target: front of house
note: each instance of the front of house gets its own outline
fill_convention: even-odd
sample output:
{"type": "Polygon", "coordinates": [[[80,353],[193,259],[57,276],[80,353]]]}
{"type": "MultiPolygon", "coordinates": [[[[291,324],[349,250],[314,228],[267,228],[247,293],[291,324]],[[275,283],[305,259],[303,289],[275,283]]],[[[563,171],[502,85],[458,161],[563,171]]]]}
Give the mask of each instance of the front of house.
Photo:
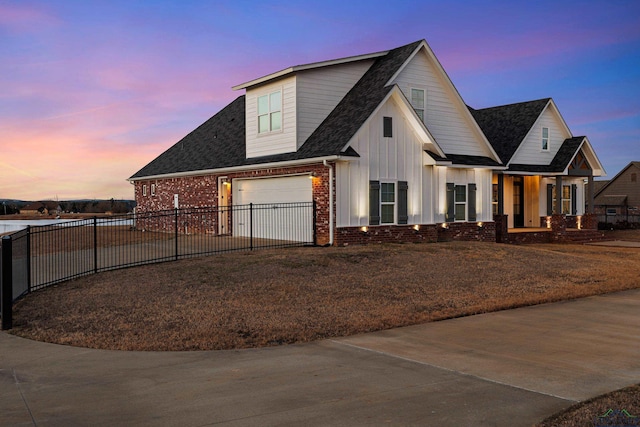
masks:
{"type": "MultiPolygon", "coordinates": [[[[573,137],[551,99],[474,111],[466,105],[425,40],[387,51],[292,67],[233,87],[245,93],[131,177],[139,211],[215,206],[220,207],[305,202],[315,202],[316,212],[312,223],[303,226],[315,230],[317,244],[339,244],[392,241],[433,241],[445,239],[496,240],[495,215],[501,228],[544,227],[553,215],[581,217],[593,178],[604,172],[586,137],[573,137]]],[[[231,216],[218,219],[209,232],[216,234],[241,234],[240,222],[231,216]]]]}

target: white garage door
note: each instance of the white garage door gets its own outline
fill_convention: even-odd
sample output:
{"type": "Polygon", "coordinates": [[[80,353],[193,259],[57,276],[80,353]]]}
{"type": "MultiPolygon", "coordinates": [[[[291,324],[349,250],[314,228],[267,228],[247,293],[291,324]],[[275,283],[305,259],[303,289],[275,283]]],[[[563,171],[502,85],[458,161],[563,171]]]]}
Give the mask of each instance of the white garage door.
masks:
{"type": "Polygon", "coordinates": [[[313,210],[311,205],[312,199],[312,181],[308,176],[304,176],[252,179],[237,179],[232,181],[234,213],[233,221],[234,235],[241,236],[292,241],[313,242],[313,210]],[[250,213],[248,204],[254,204],[250,213]]]}

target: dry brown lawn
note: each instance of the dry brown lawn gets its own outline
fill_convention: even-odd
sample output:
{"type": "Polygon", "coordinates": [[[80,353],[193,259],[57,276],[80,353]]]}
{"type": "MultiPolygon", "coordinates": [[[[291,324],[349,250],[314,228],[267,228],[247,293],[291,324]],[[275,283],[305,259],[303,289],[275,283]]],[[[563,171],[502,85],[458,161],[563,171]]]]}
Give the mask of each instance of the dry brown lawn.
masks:
{"type": "Polygon", "coordinates": [[[297,248],[234,253],[108,272],[79,279],[33,293],[15,305],[13,334],[44,341],[93,348],[127,350],[204,350],[245,348],[303,342],[415,324],[448,318],[634,288],[638,287],[640,268],[640,250],[573,245],[541,245],[521,246],[480,243],[450,243],[367,246],[340,248],[297,248]]]}

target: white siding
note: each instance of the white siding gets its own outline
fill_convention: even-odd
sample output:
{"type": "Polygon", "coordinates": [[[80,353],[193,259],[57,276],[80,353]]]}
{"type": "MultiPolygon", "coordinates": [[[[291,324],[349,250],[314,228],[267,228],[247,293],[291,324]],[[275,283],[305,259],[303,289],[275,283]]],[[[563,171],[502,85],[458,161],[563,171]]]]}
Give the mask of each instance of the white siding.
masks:
{"type": "Polygon", "coordinates": [[[410,88],[424,89],[426,91],[425,122],[427,127],[445,153],[484,156],[490,156],[490,152],[482,138],[481,134],[468,116],[464,103],[459,100],[459,95],[449,88],[435,66],[421,50],[402,71],[394,81],[410,101],[410,88]]]}
{"type": "Polygon", "coordinates": [[[435,223],[444,222],[447,208],[446,197],[446,183],[452,183],[459,185],[467,185],[472,183],[476,184],[476,221],[493,221],[493,217],[491,200],[492,194],[492,171],[488,169],[472,169],[437,167],[437,190],[435,218],[435,223]]]}
{"type": "Polygon", "coordinates": [[[418,224],[433,223],[432,205],[432,173],[434,168],[423,166],[422,159],[422,142],[415,134],[392,99],[380,108],[354,137],[351,146],[361,155],[357,160],[337,163],[337,227],[369,225],[369,180],[392,181],[408,181],[408,224],[418,224]],[[383,121],[384,116],[393,118],[393,137],[387,138],[382,137],[383,121]]]}
{"type": "Polygon", "coordinates": [[[328,67],[319,68],[301,72],[297,76],[297,120],[298,126],[297,145],[298,149],[337,105],[344,96],[366,72],[374,61],[368,60],[328,67]]]}
{"type": "MultiPolygon", "coordinates": [[[[587,183],[586,185],[583,178],[571,178],[564,175],[562,182],[563,185],[570,185],[575,184],[577,185],[576,204],[577,211],[576,215],[584,215],[586,202],[585,197],[587,183]]],[[[539,196],[539,216],[547,216],[547,185],[549,184],[556,185],[556,178],[542,178],[541,180],[539,196]]]]}
{"type": "Polygon", "coordinates": [[[276,82],[248,90],[246,94],[246,157],[248,158],[292,152],[295,152],[297,148],[296,141],[296,99],[295,92],[296,78],[293,76],[276,82]],[[277,90],[282,90],[282,131],[258,135],[257,116],[257,98],[262,95],[276,91],[277,90]]]}
{"type": "Polygon", "coordinates": [[[566,129],[557,113],[553,107],[548,107],[541,115],[530,131],[522,144],[509,162],[515,164],[546,165],[550,164],[565,139],[570,138],[571,134],[566,129]],[[542,150],[542,130],[543,126],[549,128],[549,151],[542,150]]]}

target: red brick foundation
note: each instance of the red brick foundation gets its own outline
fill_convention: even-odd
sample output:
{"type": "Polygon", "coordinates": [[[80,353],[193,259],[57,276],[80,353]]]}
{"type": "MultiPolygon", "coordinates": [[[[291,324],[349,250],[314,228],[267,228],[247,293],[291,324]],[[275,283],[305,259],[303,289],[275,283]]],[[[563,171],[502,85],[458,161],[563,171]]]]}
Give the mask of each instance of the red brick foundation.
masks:
{"type": "Polygon", "coordinates": [[[460,223],[446,223],[438,226],[437,229],[439,242],[446,241],[485,241],[496,242],[496,222],[462,222],[460,223]]]}
{"type": "Polygon", "coordinates": [[[366,227],[341,227],[337,229],[334,235],[334,244],[340,246],[346,246],[356,244],[360,245],[364,244],[381,243],[411,243],[436,242],[438,239],[436,225],[422,225],[416,230],[413,225],[368,226],[366,227]]]}

